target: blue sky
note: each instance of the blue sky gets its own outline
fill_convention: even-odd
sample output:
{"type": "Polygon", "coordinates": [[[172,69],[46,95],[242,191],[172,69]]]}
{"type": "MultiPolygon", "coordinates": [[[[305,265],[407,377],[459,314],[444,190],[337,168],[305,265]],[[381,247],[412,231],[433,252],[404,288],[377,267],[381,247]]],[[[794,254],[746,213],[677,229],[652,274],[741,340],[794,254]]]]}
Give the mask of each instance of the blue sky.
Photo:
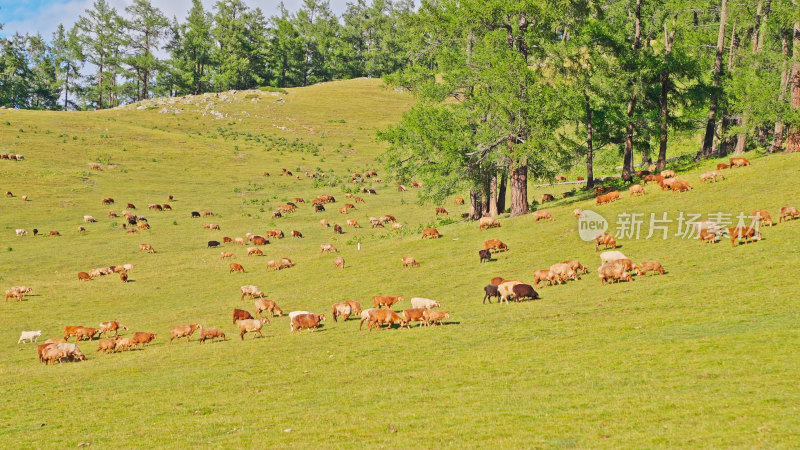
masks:
{"type": "MultiPolygon", "coordinates": [[[[70,27],[84,11],[91,6],[94,0],[0,0],[0,23],[4,24],[0,35],[7,36],[16,32],[32,34],[38,32],[48,39],[60,23],[70,27]]],[[[152,4],[162,10],[170,19],[175,15],[180,21],[186,16],[191,5],[191,0],[151,0],[152,4]]],[[[254,8],[259,6],[266,16],[277,15],[279,0],[244,0],[247,5],[254,8]]],[[[330,0],[332,9],[337,15],[344,11],[347,2],[353,0],[330,0]]],[[[106,0],[120,12],[133,0],[106,0]]],[[[289,10],[296,11],[303,0],[283,0],[289,10]]],[[[203,0],[203,4],[210,9],[216,0],[203,0]]]]}

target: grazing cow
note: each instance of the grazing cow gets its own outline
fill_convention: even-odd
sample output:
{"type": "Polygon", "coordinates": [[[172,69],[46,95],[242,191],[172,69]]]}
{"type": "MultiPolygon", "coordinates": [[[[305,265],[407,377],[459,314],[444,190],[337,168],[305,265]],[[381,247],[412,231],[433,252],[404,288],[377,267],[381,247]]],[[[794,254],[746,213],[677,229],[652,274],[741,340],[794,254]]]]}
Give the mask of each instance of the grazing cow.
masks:
{"type": "Polygon", "coordinates": [[[171,205],[167,204],[164,204],[160,206],[165,211],[170,211],[172,210],[171,205]]]}
{"type": "Polygon", "coordinates": [[[300,197],[296,198],[295,197],[295,202],[298,203],[305,203],[305,200],[302,198],[298,198],[300,197]]]}
{"type": "Polygon", "coordinates": [[[102,330],[100,328],[82,327],[78,327],[75,332],[76,340],[80,341],[86,338],[86,340],[92,340],[95,336],[100,334],[102,330]]]}
{"type": "Polygon", "coordinates": [[[229,237],[223,237],[223,243],[232,243],[233,241],[233,239],[229,237]]]}
{"type": "Polygon", "coordinates": [[[491,255],[491,251],[486,249],[482,250],[479,250],[480,263],[483,263],[485,259],[485,261],[490,261],[492,260],[491,255]]]}
{"type": "Polygon", "coordinates": [[[356,228],[361,228],[357,220],[351,219],[347,219],[347,225],[356,228]]]}
{"type": "Polygon", "coordinates": [[[538,283],[541,281],[547,281],[548,285],[552,285],[557,282],[560,283],[560,280],[558,276],[550,270],[535,270],[533,273],[534,281],[534,285],[537,289],[539,288],[538,283]]]}
{"type": "Polygon", "coordinates": [[[440,303],[437,301],[425,298],[413,297],[410,301],[413,308],[420,308],[431,309],[435,307],[441,307],[440,303]]]}
{"type": "Polygon", "coordinates": [[[337,322],[337,317],[342,317],[345,322],[352,313],[352,309],[350,305],[346,302],[339,302],[332,305],[332,316],[334,321],[337,322]]]}
{"type": "Polygon", "coordinates": [[[632,260],[628,258],[623,258],[619,259],[616,259],[613,263],[623,267],[626,271],[638,271],[638,267],[634,264],[632,260]]]}
{"type": "Polygon", "coordinates": [[[150,229],[150,227],[148,223],[144,222],[141,222],[137,224],[137,227],[140,229],[150,229]]]}
{"type": "Polygon", "coordinates": [[[109,211],[108,213],[108,217],[113,218],[117,218],[118,216],[116,212],[114,211],[109,211]]]}
{"type": "Polygon", "coordinates": [[[112,331],[115,333],[115,337],[117,337],[120,329],[128,330],[128,327],[121,324],[117,321],[106,321],[108,322],[103,322],[99,324],[101,332],[105,337],[108,337],[108,332],[112,331]]]}
{"type": "Polygon", "coordinates": [[[500,227],[500,223],[496,219],[489,217],[481,217],[479,220],[479,229],[482,230],[495,227],[500,227]]]}
{"type": "Polygon", "coordinates": [[[522,284],[522,282],[518,280],[507,280],[502,282],[498,286],[498,291],[500,295],[499,300],[501,303],[504,301],[508,304],[508,297],[514,298],[513,286],[517,284],[522,284]]]}
{"type": "Polygon", "coordinates": [[[191,213],[191,217],[194,218],[200,218],[201,216],[200,212],[196,211],[192,211],[191,213]]]}
{"type": "Polygon", "coordinates": [[[204,228],[211,230],[220,230],[220,226],[217,224],[204,224],[204,228]]]}
{"type": "Polygon", "coordinates": [[[497,252],[506,251],[508,250],[508,246],[499,240],[495,239],[491,239],[484,242],[484,250],[496,250],[497,252]]]}
{"type": "Polygon", "coordinates": [[[381,217],[380,220],[383,223],[387,223],[392,222],[390,223],[395,223],[397,220],[394,216],[390,215],[385,215],[381,217]]]}
{"type": "Polygon", "coordinates": [[[133,339],[129,338],[116,338],[116,350],[122,351],[123,350],[128,351],[136,347],[136,343],[133,339]]]}
{"type": "Polygon", "coordinates": [[[399,193],[400,192],[404,192],[408,189],[403,185],[398,185],[397,189],[399,193]]]}
{"type": "Polygon", "coordinates": [[[601,252],[600,256],[602,264],[609,264],[621,259],[629,259],[625,255],[618,251],[606,251],[602,253],[601,252]]]}
{"type": "Polygon", "coordinates": [[[373,217],[370,217],[369,219],[372,228],[380,227],[384,227],[383,223],[378,219],[373,217]]]}
{"type": "Polygon", "coordinates": [[[344,258],[340,257],[336,257],[333,262],[335,268],[339,268],[344,269],[345,267],[345,262],[344,258]]]}
{"type": "Polygon", "coordinates": [[[595,238],[596,244],[596,251],[599,251],[599,246],[602,245],[606,248],[617,248],[616,242],[612,234],[606,233],[602,233],[604,234],[599,235],[595,238]]]}
{"type": "Polygon", "coordinates": [[[78,275],[79,282],[81,280],[87,281],[92,279],[92,277],[86,272],[79,272],[78,275]]]}
{"type": "Polygon", "coordinates": [[[552,221],[556,220],[554,218],[548,210],[539,210],[534,212],[533,216],[534,216],[536,222],[539,222],[541,220],[548,220],[552,221]]]}
{"type": "Polygon", "coordinates": [[[365,203],[364,199],[360,197],[355,197],[354,199],[354,203],[365,203]]]}
{"type": "Polygon", "coordinates": [[[401,257],[403,268],[407,268],[420,267],[420,264],[411,256],[401,257]]]}
{"type": "Polygon", "coordinates": [[[247,255],[250,256],[254,255],[259,256],[263,256],[263,253],[259,248],[255,247],[249,247],[247,250],[247,255]]]}
{"type": "Polygon", "coordinates": [[[543,194],[541,198],[540,203],[544,203],[554,201],[554,196],[551,194],[543,194]]]}
{"type": "Polygon", "coordinates": [[[744,240],[746,245],[752,242],[758,241],[762,239],[761,233],[751,227],[743,227],[739,226],[737,227],[729,228],[728,231],[731,238],[732,247],[736,246],[737,241],[744,240]]]}
{"type": "Polygon", "coordinates": [[[225,251],[221,252],[221,259],[232,258],[235,256],[233,253],[229,252],[223,252],[225,251]]]}
{"type": "Polygon", "coordinates": [[[211,240],[207,242],[207,248],[215,248],[221,245],[219,241],[211,240]]]}
{"type": "Polygon", "coordinates": [[[135,205],[131,203],[127,203],[127,204],[126,208],[129,209],[135,210],[136,209],[135,205]]]}
{"type": "Polygon", "coordinates": [[[434,239],[436,239],[440,238],[440,235],[437,229],[433,228],[426,228],[428,229],[423,229],[422,232],[421,238],[424,239],[427,237],[434,239]]]}
{"type": "Polygon", "coordinates": [[[567,279],[578,280],[579,276],[575,270],[568,264],[562,263],[558,263],[550,266],[550,271],[556,275],[562,282],[566,281],[567,279]]]}
{"type": "Polygon", "coordinates": [[[436,325],[437,324],[442,325],[444,319],[450,318],[450,312],[439,311],[425,310],[423,313],[423,319],[426,326],[436,325]]]}
{"type": "Polygon", "coordinates": [[[588,269],[578,261],[576,260],[569,260],[567,261],[563,261],[563,264],[567,264],[570,268],[576,272],[581,272],[581,270],[584,274],[588,273],[588,269]]]}
{"type": "Polygon", "coordinates": [[[406,327],[410,329],[410,321],[416,321],[420,322],[420,326],[422,326],[424,321],[423,313],[428,309],[425,308],[415,308],[403,310],[403,316],[405,323],[406,327]]]}
{"type": "Polygon", "coordinates": [[[344,207],[340,208],[339,209],[340,214],[347,214],[349,210],[348,208],[344,207]]]}
{"type": "Polygon", "coordinates": [[[335,224],[333,228],[334,228],[333,230],[335,234],[343,234],[343,230],[341,226],[337,224],[335,224]]]}
{"type": "Polygon", "coordinates": [[[445,208],[441,207],[437,207],[435,211],[436,211],[436,216],[440,215],[441,214],[445,215],[449,215],[449,213],[445,208]]]}
{"type": "Polygon", "coordinates": [[[214,213],[210,211],[204,210],[201,211],[203,217],[212,216],[214,216],[214,213]]]}
{"type": "Polygon", "coordinates": [[[713,222],[707,221],[697,223],[698,237],[699,239],[704,241],[707,243],[715,243],[719,237],[723,232],[722,227],[713,222]]]}
{"type": "Polygon", "coordinates": [[[238,237],[234,239],[234,245],[245,245],[245,240],[239,237],[238,237]]]}
{"type": "Polygon", "coordinates": [[[327,220],[325,219],[323,219],[319,222],[322,227],[328,227],[330,226],[327,220]]]}
{"type": "Polygon", "coordinates": [[[403,224],[402,224],[398,222],[392,224],[392,229],[394,230],[398,230],[402,228],[403,228],[403,224]]]}
{"type": "Polygon", "coordinates": [[[49,231],[49,236],[60,236],[60,235],[59,231],[52,230],[54,231],[49,231]]]}
{"type": "Polygon", "coordinates": [[[146,332],[135,332],[132,337],[133,341],[135,342],[137,347],[143,346],[150,343],[157,338],[157,334],[146,332]]]}
{"type": "Polygon", "coordinates": [[[242,292],[241,300],[244,300],[245,296],[250,296],[248,297],[253,298],[255,297],[257,293],[261,293],[263,298],[263,294],[257,286],[253,285],[244,285],[246,286],[241,286],[240,288],[241,294],[242,292]]]}
{"type": "Polygon", "coordinates": [[[642,261],[640,265],[638,266],[637,271],[637,275],[643,275],[646,277],[648,272],[652,271],[653,273],[657,272],[663,275],[665,272],[663,266],[657,261],[642,261]]]}
{"type": "Polygon", "coordinates": [[[321,212],[325,211],[325,209],[323,205],[319,204],[315,205],[314,206],[315,212],[321,212]]]}
{"type": "Polygon", "coordinates": [[[691,190],[692,188],[686,181],[680,180],[674,180],[673,182],[669,184],[669,186],[673,192],[685,192],[691,190]]]}
{"type": "Polygon", "coordinates": [[[293,262],[288,258],[281,258],[279,261],[279,265],[278,269],[290,268],[294,266],[293,262]]]}
{"type": "MultiPolygon", "coordinates": [[[[233,325],[234,323],[235,325],[238,320],[249,319],[253,319],[253,317],[250,313],[245,310],[237,309],[233,309],[233,325]]],[[[269,323],[269,321],[266,322],[269,323]]]]}
{"type": "Polygon", "coordinates": [[[92,216],[88,215],[87,215],[82,219],[87,223],[93,223],[98,221],[92,216]]]}
{"type": "Polygon", "coordinates": [[[737,167],[739,167],[750,166],[751,164],[747,159],[743,158],[730,158],[729,163],[730,161],[730,168],[737,167]]]}
{"type": "Polygon", "coordinates": [[[601,285],[607,284],[611,284],[611,280],[618,282],[622,280],[629,281],[633,281],[632,277],[624,267],[614,263],[609,264],[604,264],[598,268],[598,275],[601,280],[601,285]]]}
{"type": "Polygon", "coordinates": [[[555,181],[558,182],[563,182],[568,181],[567,177],[565,176],[563,176],[559,175],[561,176],[556,176],[555,181]]]}
{"type": "Polygon", "coordinates": [[[278,307],[275,301],[268,299],[259,299],[254,302],[257,311],[257,315],[262,316],[263,311],[270,311],[270,317],[274,317],[276,315],[280,318],[283,314],[282,310],[278,307]]]}
{"type": "MultiPolygon", "coordinates": [[[[385,324],[389,325],[385,329],[391,328],[393,324],[399,324],[401,328],[404,322],[402,318],[395,312],[391,310],[382,310],[373,308],[362,312],[362,319],[361,323],[362,325],[365,320],[368,320],[368,329],[370,332],[373,328],[380,329],[380,324],[385,324]],[[366,312],[366,319],[364,317],[366,312]]],[[[361,325],[360,325],[359,329],[361,329],[361,325]]]]}
{"type": "Polygon", "coordinates": [[[40,337],[43,331],[39,330],[37,331],[22,331],[19,339],[18,340],[18,344],[28,341],[29,343],[38,342],[38,337],[40,337]]]}
{"type": "Polygon", "coordinates": [[[536,300],[540,298],[539,294],[535,291],[533,287],[527,284],[521,283],[523,284],[517,284],[512,287],[512,291],[517,302],[525,298],[528,298],[532,300],[536,300]]]}
{"type": "Polygon", "coordinates": [[[454,198],[454,204],[457,205],[464,205],[464,198],[459,197],[455,197],[457,198],[454,198]]]}
{"type": "Polygon", "coordinates": [[[5,299],[7,303],[9,298],[14,298],[18,300],[16,301],[22,301],[23,299],[23,293],[22,293],[17,290],[13,288],[12,288],[5,291],[6,299],[5,299]]]}
{"type": "Polygon", "coordinates": [[[673,178],[677,176],[676,172],[672,170],[664,170],[659,174],[664,178],[673,178]]]}
{"type": "Polygon", "coordinates": [[[596,204],[599,205],[607,203],[610,203],[611,201],[610,197],[607,195],[598,195],[596,198],[596,204]]]}
{"type": "Polygon", "coordinates": [[[202,345],[207,339],[210,339],[212,344],[214,343],[214,339],[226,340],[226,334],[215,328],[210,328],[208,329],[203,329],[201,332],[199,341],[202,345]]]}
{"type": "Polygon", "coordinates": [[[312,332],[318,328],[321,321],[325,320],[325,315],[309,314],[300,314],[295,316],[291,320],[291,333],[300,332],[303,328],[312,330],[312,332]]]}
{"type": "Polygon", "coordinates": [[[102,339],[98,341],[98,347],[95,353],[102,351],[103,353],[114,352],[116,347],[117,339],[113,338],[105,338],[107,339],[102,339]]]}
{"type": "Polygon", "coordinates": [[[404,297],[400,296],[390,296],[375,295],[373,298],[373,304],[375,308],[379,308],[384,305],[386,308],[390,308],[396,303],[404,300],[404,297]]]}
{"type": "Polygon", "coordinates": [[[81,233],[85,233],[86,230],[84,226],[79,226],[78,228],[78,232],[81,233]]]}
{"type": "Polygon", "coordinates": [[[272,270],[280,270],[280,268],[278,262],[274,260],[269,260],[267,263],[267,271],[272,270]]]}
{"type": "Polygon", "coordinates": [[[301,232],[296,230],[293,230],[292,233],[292,237],[299,238],[303,238],[303,236],[301,232]]]}
{"type": "Polygon", "coordinates": [[[785,220],[796,219],[800,216],[800,211],[795,207],[789,206],[785,206],[780,209],[780,214],[779,223],[785,220]]]}
{"type": "Polygon", "coordinates": [[[321,253],[330,252],[338,252],[338,249],[331,244],[322,244],[320,245],[321,251],[321,253]]]}
{"type": "Polygon", "coordinates": [[[235,263],[231,263],[229,273],[235,272],[239,272],[244,273],[245,271],[242,265],[235,263]]]}
{"type": "Polygon", "coordinates": [[[269,240],[262,236],[253,236],[252,239],[252,243],[255,245],[265,245],[269,244],[269,240]]]}
{"type": "Polygon", "coordinates": [[[500,295],[498,289],[498,285],[492,284],[486,285],[484,289],[485,294],[483,300],[483,304],[485,304],[488,297],[490,305],[491,303],[491,297],[496,297],[499,302],[500,295]]]}
{"type": "Polygon", "coordinates": [[[630,195],[631,197],[639,195],[645,195],[645,191],[642,185],[637,184],[633,185],[629,188],[630,195]]]}
{"type": "Polygon", "coordinates": [[[281,218],[282,216],[281,212],[275,211],[272,215],[273,218],[281,218]]]}
{"type": "Polygon", "coordinates": [[[151,253],[155,253],[155,251],[151,244],[140,244],[139,247],[139,252],[145,251],[151,253]]]}
{"type": "Polygon", "coordinates": [[[729,164],[719,163],[721,164],[717,164],[716,168],[718,169],[716,170],[720,170],[729,169],[731,166],[729,164]]]}
{"type": "Polygon", "coordinates": [[[170,344],[172,343],[173,339],[177,338],[180,343],[180,338],[185,337],[187,338],[187,342],[191,340],[192,334],[197,330],[203,327],[199,324],[192,324],[180,326],[173,328],[171,334],[170,344]]]}
{"type": "Polygon", "coordinates": [[[760,210],[756,210],[750,215],[755,218],[753,220],[762,224],[767,225],[774,226],[774,223],[768,211],[761,209],[760,210]]]}

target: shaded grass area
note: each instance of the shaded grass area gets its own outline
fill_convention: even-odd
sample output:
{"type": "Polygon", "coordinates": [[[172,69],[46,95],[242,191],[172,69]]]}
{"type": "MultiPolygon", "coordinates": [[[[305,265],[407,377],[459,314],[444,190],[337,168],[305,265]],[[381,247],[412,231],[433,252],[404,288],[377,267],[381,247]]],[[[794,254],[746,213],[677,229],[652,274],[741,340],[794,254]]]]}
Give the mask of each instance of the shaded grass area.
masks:
{"type": "MultiPolygon", "coordinates": [[[[135,108],[91,113],[1,112],[0,147],[27,156],[24,162],[0,161],[1,187],[17,197],[0,199],[0,284],[26,284],[35,290],[25,301],[4,303],[0,327],[0,394],[0,443],[7,447],[39,447],[135,445],[278,446],[618,447],[697,446],[778,447],[797,442],[798,318],[796,270],[800,261],[800,220],[764,229],[764,241],[734,248],[726,241],[711,246],[675,237],[676,224],[670,224],[670,239],[620,239],[621,251],[638,262],[645,259],[661,260],[668,273],[601,288],[595,270],[600,263],[593,244],[579,240],[572,209],[592,209],[608,218],[613,233],[619,213],[695,213],[771,211],[800,203],[795,180],[800,163],[797,154],[753,158],[753,167],[726,171],[723,183],[701,185],[698,174],[716,165],[712,160],[680,175],[696,188],[682,195],[647,186],[647,195],[597,207],[586,193],[546,205],[557,221],[536,224],[531,217],[501,218],[502,227],[480,232],[475,224],[459,221],[439,227],[442,239],[421,241],[418,234],[369,228],[368,217],[394,214],[409,231],[436,222],[433,205],[417,206],[414,192],[397,193],[392,183],[374,184],[378,192],[345,217],[336,211],[345,201],[341,185],[326,186],[279,175],[281,168],[322,171],[344,180],[347,174],[375,168],[374,129],[396,120],[413,99],[381,88],[375,80],[355,80],[290,90],[286,95],[230,102],[213,106],[232,115],[245,110],[251,116],[215,120],[187,110],[175,115],[135,108]],[[96,343],[80,343],[89,360],[47,368],[37,361],[34,346],[15,344],[21,330],[44,330],[43,338],[58,337],[64,325],[92,325],[115,318],[135,331],[158,332],[158,340],[143,350],[109,355],[95,354],[96,343]],[[375,294],[406,296],[396,308],[408,308],[412,295],[437,299],[453,316],[445,326],[359,333],[357,319],[335,324],[330,318],[331,303],[354,298],[367,307],[375,294]],[[239,285],[257,284],[286,311],[307,309],[330,316],[320,331],[291,335],[287,317],[272,319],[261,338],[240,340],[230,317],[233,307],[255,312],[251,301],[240,301],[239,285]],[[578,259],[592,270],[579,281],[539,290],[542,300],[508,305],[481,305],[482,288],[494,276],[531,281],[531,272],[567,259],[578,259]],[[275,229],[303,231],[304,239],[283,238],[263,247],[265,257],[247,257],[244,248],[206,249],[206,241],[275,229]],[[225,331],[229,340],[214,344],[167,344],[171,327],[196,322],[225,331]],[[106,213],[134,202],[153,228],[132,237],[114,228],[106,213]],[[295,197],[310,199],[325,192],[339,200],[323,213],[314,213],[308,203],[285,219],[270,218],[275,206],[295,197]],[[132,262],[131,283],[123,284],[114,276],[79,283],[77,271],[132,262]],[[491,264],[479,264],[477,252],[490,237],[500,239],[511,247],[491,264]],[[343,225],[348,217],[366,227],[337,236],[317,223],[322,219],[343,225]],[[333,269],[333,255],[320,255],[319,244],[334,243],[348,264],[344,271],[333,269]],[[61,231],[62,237],[15,237],[15,228],[61,231]],[[295,268],[266,273],[266,260],[290,256],[295,268]],[[247,273],[231,274],[219,251],[232,251],[247,273]],[[280,150],[279,138],[315,146],[317,152],[280,150]],[[165,203],[173,193],[173,212],[142,211],[148,203],[165,203]],[[76,231],[86,213],[100,219],[81,236],[76,231]],[[401,269],[402,256],[414,256],[422,265],[417,269],[401,269]],[[214,210],[214,218],[190,219],[190,210],[214,210]],[[91,172],[86,163],[99,160],[117,167],[91,172]],[[138,243],[152,243],[156,254],[138,253],[138,243]],[[221,232],[203,230],[202,223],[220,223],[221,232]],[[100,199],[111,195],[118,203],[102,207],[100,199]],[[244,138],[263,134],[262,143],[244,138]]],[[[565,186],[530,190],[532,199],[546,192],[559,196],[565,186]]],[[[448,203],[451,218],[464,210],[448,203]]]]}

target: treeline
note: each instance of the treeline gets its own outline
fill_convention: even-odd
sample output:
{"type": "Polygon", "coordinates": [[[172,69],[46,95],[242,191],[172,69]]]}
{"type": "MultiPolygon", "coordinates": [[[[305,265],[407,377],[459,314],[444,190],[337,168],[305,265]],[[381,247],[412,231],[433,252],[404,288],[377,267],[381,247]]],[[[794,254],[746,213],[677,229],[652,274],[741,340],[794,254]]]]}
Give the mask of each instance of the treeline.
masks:
{"type": "Polygon", "coordinates": [[[102,109],[157,96],[170,96],[238,89],[249,89],[267,85],[282,87],[304,86],[318,82],[366,76],[376,77],[394,72],[406,64],[409,34],[400,26],[415,9],[411,0],[353,0],[339,18],[333,13],[328,0],[306,0],[298,11],[292,13],[280,5],[279,14],[267,18],[259,8],[251,8],[242,0],[219,0],[209,12],[196,0],[185,19],[168,18],[148,0],[136,0],[123,11],[118,11],[103,0],[96,0],[72,26],[61,24],[49,39],[38,34],[15,34],[0,41],[0,105],[15,108],[42,109],[102,109]]]}
{"type": "Polygon", "coordinates": [[[671,139],[677,134],[704,137],[695,155],[698,159],[761,148],[771,152],[800,150],[800,7],[797,0],[596,0],[543,1],[539,0],[427,0],[409,20],[416,30],[406,52],[411,58],[409,65],[385,79],[416,92],[421,100],[402,120],[379,135],[392,146],[383,158],[400,179],[423,179],[426,197],[437,203],[469,185],[473,218],[504,210],[505,190],[510,190],[512,216],[528,212],[527,178],[551,179],[583,158],[589,187],[593,185],[594,153],[601,148],[618,149],[622,165],[621,178],[630,183],[638,168],[665,168],[671,139]]]}

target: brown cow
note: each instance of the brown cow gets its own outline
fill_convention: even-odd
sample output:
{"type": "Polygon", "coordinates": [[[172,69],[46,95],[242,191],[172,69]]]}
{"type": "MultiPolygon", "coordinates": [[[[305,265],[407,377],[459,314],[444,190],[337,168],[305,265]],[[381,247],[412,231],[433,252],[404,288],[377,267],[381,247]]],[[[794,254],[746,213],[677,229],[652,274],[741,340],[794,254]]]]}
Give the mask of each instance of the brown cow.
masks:
{"type": "Polygon", "coordinates": [[[292,237],[299,238],[303,238],[303,236],[301,232],[296,230],[293,230],[292,233],[292,237]]]}
{"type": "Polygon", "coordinates": [[[96,352],[102,351],[103,353],[114,352],[116,347],[116,338],[105,338],[107,339],[102,339],[98,341],[98,348],[96,352]]]}
{"type": "Polygon", "coordinates": [[[396,303],[404,300],[404,297],[400,296],[390,296],[374,295],[373,298],[373,303],[375,308],[379,308],[383,306],[390,308],[396,303]]]}
{"type": "Polygon", "coordinates": [[[203,329],[201,332],[199,341],[202,345],[206,340],[206,339],[210,339],[213,344],[215,340],[213,339],[218,338],[224,341],[226,339],[226,335],[218,329],[214,328],[207,329],[203,329]]]}
{"type": "Polygon", "coordinates": [[[443,325],[443,320],[450,318],[450,312],[431,310],[426,309],[423,313],[424,322],[426,326],[436,326],[436,324],[443,325]]]}
{"type": "Polygon", "coordinates": [[[257,309],[257,315],[262,316],[262,311],[269,311],[271,317],[277,316],[280,317],[283,315],[282,311],[277,305],[275,301],[268,299],[259,299],[255,301],[255,305],[257,309]]]}
{"type": "Polygon", "coordinates": [[[343,234],[343,230],[341,226],[337,224],[335,224],[333,230],[335,234],[343,234]]]}
{"type": "Polygon", "coordinates": [[[603,244],[605,249],[611,248],[615,249],[617,245],[615,239],[612,234],[606,233],[602,233],[604,234],[599,235],[595,238],[596,244],[596,251],[599,251],[599,246],[603,244]]]}
{"type": "Polygon", "coordinates": [[[754,219],[756,221],[766,225],[774,226],[774,223],[768,211],[761,209],[759,210],[755,210],[751,215],[754,219]]]}
{"type": "Polygon", "coordinates": [[[745,244],[752,242],[758,241],[762,239],[761,233],[757,231],[751,227],[742,227],[741,226],[737,227],[729,228],[728,231],[731,238],[732,247],[736,247],[736,242],[740,240],[745,240],[745,244]]]}
{"type": "Polygon", "coordinates": [[[657,272],[663,275],[665,272],[663,266],[657,261],[642,261],[637,270],[637,275],[643,275],[646,277],[648,272],[652,271],[653,273],[657,272]]]}
{"type": "Polygon", "coordinates": [[[247,255],[250,256],[254,255],[259,256],[263,256],[263,251],[262,251],[256,247],[249,247],[247,250],[247,255]]]}
{"type": "Polygon", "coordinates": [[[736,167],[742,167],[751,165],[751,164],[747,159],[743,158],[730,158],[729,163],[730,161],[730,166],[731,168],[736,167]]]}
{"type": "Polygon", "coordinates": [[[100,334],[102,330],[99,328],[84,327],[80,327],[76,330],[75,335],[78,342],[86,338],[86,340],[92,340],[95,336],[100,334]]]}
{"type": "Polygon", "coordinates": [[[365,203],[364,199],[360,197],[355,197],[354,199],[354,203],[365,203]]]}
{"type": "Polygon", "coordinates": [[[116,338],[118,335],[119,329],[123,329],[127,331],[129,328],[121,324],[117,321],[106,321],[108,322],[103,322],[98,325],[100,325],[101,333],[106,337],[108,336],[108,332],[114,331],[116,338]]]}
{"type": "Polygon", "coordinates": [[[54,230],[50,230],[52,231],[49,231],[49,236],[60,236],[60,235],[59,231],[54,230]]]}
{"type": "Polygon", "coordinates": [[[187,342],[191,340],[192,334],[197,330],[203,327],[199,324],[190,324],[176,327],[172,329],[172,336],[169,343],[172,343],[173,339],[177,338],[180,343],[180,338],[185,337],[187,338],[187,342]]]}
{"type": "Polygon", "coordinates": [[[567,260],[569,261],[564,261],[561,263],[566,264],[576,272],[580,272],[581,271],[584,273],[588,273],[588,269],[577,260],[567,260]]]}
{"type": "Polygon", "coordinates": [[[288,258],[281,258],[279,261],[279,269],[290,268],[294,266],[293,262],[288,258]]]}
{"type": "Polygon", "coordinates": [[[243,267],[239,264],[235,263],[231,263],[229,273],[231,273],[235,271],[238,272],[244,273],[245,271],[243,267]]]}
{"type": "Polygon", "coordinates": [[[508,250],[508,246],[499,240],[495,239],[491,239],[484,242],[484,249],[489,250],[493,249],[499,252],[508,250]]]}
{"type": "Polygon", "coordinates": [[[464,205],[464,198],[458,197],[457,196],[454,200],[454,204],[457,205],[464,205]]]}
{"type": "Polygon", "coordinates": [[[235,256],[233,253],[229,252],[221,252],[221,259],[229,258],[233,258],[235,256]]]}
{"type": "Polygon", "coordinates": [[[449,213],[445,208],[441,207],[437,207],[435,213],[437,216],[441,214],[445,215],[449,215],[449,213]]]}
{"type": "Polygon", "coordinates": [[[561,281],[559,277],[549,269],[542,270],[536,270],[533,272],[534,282],[534,286],[537,290],[539,288],[538,283],[541,281],[545,281],[551,286],[556,283],[561,284],[561,281]]]}
{"type": "Polygon", "coordinates": [[[800,211],[795,207],[789,206],[785,206],[780,209],[780,214],[779,223],[785,220],[796,219],[800,216],[800,211]]]}
{"type": "Polygon", "coordinates": [[[361,227],[357,220],[352,219],[348,219],[347,221],[347,225],[352,227],[355,228],[361,228],[361,227]]]}
{"type": "Polygon", "coordinates": [[[234,323],[235,325],[238,320],[247,319],[253,319],[253,317],[250,313],[245,310],[237,309],[233,309],[233,325],[234,323]]]}
{"type": "Polygon", "coordinates": [[[151,253],[155,253],[155,251],[151,244],[140,244],[139,247],[139,252],[145,251],[151,253]]]}
{"type": "Polygon", "coordinates": [[[420,267],[420,265],[414,258],[410,256],[405,256],[407,257],[402,257],[402,262],[403,268],[407,268],[420,267]]]}
{"type": "Polygon", "coordinates": [[[556,220],[554,218],[548,210],[539,210],[534,212],[533,216],[534,216],[536,222],[539,222],[541,220],[548,220],[552,221],[556,220]]]}
{"type": "Polygon", "coordinates": [[[540,203],[551,202],[549,201],[554,201],[554,196],[551,194],[543,194],[541,198],[540,203]]]}
{"type": "Polygon", "coordinates": [[[441,237],[437,229],[433,228],[422,229],[422,239],[429,237],[433,239],[437,239],[441,237]]]}
{"type": "Polygon", "coordinates": [[[320,245],[321,251],[321,253],[330,252],[338,252],[337,248],[331,244],[322,244],[320,245]]]}
{"type": "Polygon", "coordinates": [[[291,325],[291,333],[300,332],[303,328],[312,330],[312,332],[319,327],[321,321],[325,320],[325,316],[321,314],[320,315],[314,314],[299,314],[292,318],[291,325]]]}
{"type": "Polygon", "coordinates": [[[148,344],[157,338],[157,336],[155,333],[141,332],[135,332],[132,337],[133,341],[136,342],[136,346],[139,347],[148,344]]]}
{"type": "Polygon", "coordinates": [[[403,310],[403,317],[405,321],[406,327],[410,329],[410,322],[415,321],[420,322],[419,326],[422,326],[424,321],[423,313],[428,309],[426,308],[415,308],[403,310]]]}
{"type": "Polygon", "coordinates": [[[339,268],[344,269],[345,267],[345,262],[344,258],[340,257],[336,257],[333,262],[335,268],[339,268]]]}
{"type": "Polygon", "coordinates": [[[630,196],[645,195],[645,191],[643,187],[643,186],[636,184],[637,185],[633,185],[629,188],[630,196]]]}
{"type": "Polygon", "coordinates": [[[399,324],[401,328],[403,325],[403,320],[396,312],[389,310],[370,309],[370,310],[365,311],[366,317],[362,313],[362,320],[359,329],[361,329],[361,325],[366,320],[368,320],[368,329],[370,332],[373,328],[380,329],[380,324],[385,324],[389,325],[385,329],[391,328],[394,323],[399,324]]]}
{"type": "Polygon", "coordinates": [[[87,281],[92,279],[92,277],[86,272],[79,272],[78,275],[78,279],[87,281]]]}
{"type": "Polygon", "coordinates": [[[720,170],[729,169],[731,166],[729,164],[719,163],[721,164],[717,164],[716,168],[718,169],[716,170],[720,170]]]}
{"type": "Polygon", "coordinates": [[[254,245],[265,245],[269,244],[269,242],[265,237],[261,236],[252,236],[252,241],[254,245]]]}
{"type": "Polygon", "coordinates": [[[633,281],[633,279],[630,274],[621,266],[614,263],[601,265],[598,269],[598,275],[601,280],[601,285],[607,284],[611,284],[611,280],[618,283],[620,280],[633,281]]]}
{"type": "Polygon", "coordinates": [[[228,236],[224,237],[223,238],[223,243],[232,243],[233,241],[234,240],[230,237],[226,237],[228,236]]]}

